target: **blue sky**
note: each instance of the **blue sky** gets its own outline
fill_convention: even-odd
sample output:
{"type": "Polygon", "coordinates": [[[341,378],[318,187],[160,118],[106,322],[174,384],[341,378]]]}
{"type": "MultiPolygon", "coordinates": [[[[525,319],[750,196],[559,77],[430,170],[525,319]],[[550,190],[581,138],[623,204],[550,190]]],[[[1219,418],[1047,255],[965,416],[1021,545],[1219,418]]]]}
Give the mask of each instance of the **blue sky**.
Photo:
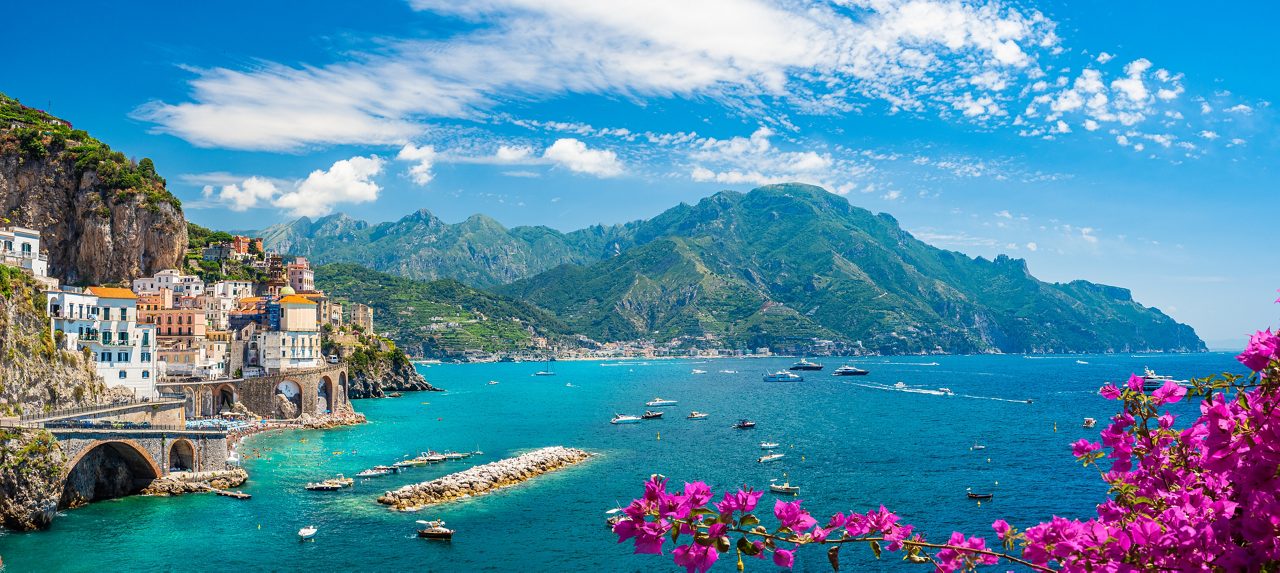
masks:
{"type": "Polygon", "coordinates": [[[1131,288],[1137,299],[1192,325],[1212,345],[1240,345],[1251,328],[1275,322],[1274,291],[1280,284],[1280,260],[1266,238],[1274,227],[1276,135],[1274,51],[1267,39],[1280,9],[1268,2],[1212,7],[1199,3],[1085,1],[1038,3],[866,0],[808,3],[763,0],[679,2],[483,0],[412,0],[359,3],[313,2],[304,11],[285,4],[230,2],[184,6],[157,3],[125,9],[100,3],[19,4],[8,9],[13,21],[47,23],[7,29],[0,45],[11,56],[0,79],[0,90],[66,118],[130,155],[152,157],[194,222],[222,229],[259,228],[299,216],[342,212],[373,221],[393,220],[422,207],[451,222],[481,211],[509,225],[542,224],[564,230],[641,218],[718,191],[781,181],[818,183],[869,210],[889,212],[920,239],[977,256],[1003,253],[1027,259],[1032,273],[1045,280],[1087,279],[1131,288]]]}

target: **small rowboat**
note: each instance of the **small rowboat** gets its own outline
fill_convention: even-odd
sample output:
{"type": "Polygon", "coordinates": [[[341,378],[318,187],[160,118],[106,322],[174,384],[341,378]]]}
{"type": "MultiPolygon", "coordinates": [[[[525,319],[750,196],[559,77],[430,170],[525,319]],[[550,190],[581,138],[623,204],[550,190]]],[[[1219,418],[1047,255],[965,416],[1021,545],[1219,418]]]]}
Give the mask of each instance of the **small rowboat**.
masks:
{"type": "Polygon", "coordinates": [[[993,499],[994,494],[990,493],[979,493],[967,492],[967,498],[975,500],[989,500],[993,499]]]}

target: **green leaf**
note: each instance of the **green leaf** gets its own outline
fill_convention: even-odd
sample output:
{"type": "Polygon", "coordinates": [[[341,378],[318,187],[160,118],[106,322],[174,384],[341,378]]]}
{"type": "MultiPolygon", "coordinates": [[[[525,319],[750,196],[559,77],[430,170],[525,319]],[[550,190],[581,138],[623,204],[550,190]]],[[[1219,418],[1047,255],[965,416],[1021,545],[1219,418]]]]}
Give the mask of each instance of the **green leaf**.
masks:
{"type": "Polygon", "coordinates": [[[760,523],[758,518],[752,514],[744,514],[739,521],[740,525],[744,527],[752,525],[756,525],[760,523]]]}
{"type": "Polygon", "coordinates": [[[722,536],[715,539],[715,545],[717,552],[722,553],[726,552],[732,547],[729,540],[726,536],[722,536]]]}
{"type": "Polygon", "coordinates": [[[839,553],[841,546],[837,545],[828,549],[827,554],[828,560],[833,570],[837,572],[840,570],[839,563],[839,553]]]}
{"type": "Polygon", "coordinates": [[[694,535],[694,542],[699,545],[704,546],[710,546],[713,541],[709,536],[704,533],[699,533],[694,535]]]}
{"type": "Polygon", "coordinates": [[[744,536],[737,541],[737,549],[743,554],[753,557],[759,554],[760,550],[744,536]]]}
{"type": "Polygon", "coordinates": [[[879,542],[875,541],[870,541],[869,545],[877,559],[880,559],[881,555],[881,548],[879,542]]]}

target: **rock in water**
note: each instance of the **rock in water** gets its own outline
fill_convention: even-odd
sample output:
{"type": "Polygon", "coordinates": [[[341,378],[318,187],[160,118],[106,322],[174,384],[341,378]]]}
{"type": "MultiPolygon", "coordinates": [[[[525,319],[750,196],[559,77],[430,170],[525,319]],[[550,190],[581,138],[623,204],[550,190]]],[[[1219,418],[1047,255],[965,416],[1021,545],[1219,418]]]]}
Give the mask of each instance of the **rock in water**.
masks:
{"type": "Polygon", "coordinates": [[[52,435],[46,431],[0,430],[0,519],[6,528],[23,531],[48,528],[56,512],[61,491],[60,478],[66,459],[60,447],[52,435]]]}
{"type": "Polygon", "coordinates": [[[427,482],[405,486],[394,491],[390,491],[378,498],[378,502],[398,510],[415,510],[425,506],[483,494],[516,484],[551,471],[579,463],[589,458],[592,454],[580,449],[557,446],[539,449],[514,458],[510,458],[475,467],[427,482]]]}

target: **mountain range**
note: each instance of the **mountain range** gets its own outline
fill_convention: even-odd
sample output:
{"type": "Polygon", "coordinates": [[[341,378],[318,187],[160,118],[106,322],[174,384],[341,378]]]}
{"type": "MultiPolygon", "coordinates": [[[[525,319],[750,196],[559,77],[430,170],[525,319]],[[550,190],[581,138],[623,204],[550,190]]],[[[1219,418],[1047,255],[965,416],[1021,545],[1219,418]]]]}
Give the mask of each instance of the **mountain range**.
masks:
{"type": "Polygon", "coordinates": [[[563,233],[544,227],[507,228],[480,214],[452,226],[422,210],[395,222],[372,225],[341,215],[278,225],[263,231],[268,247],[325,262],[355,262],[386,272],[419,279],[451,278],[547,310],[570,328],[599,340],[702,338],[734,347],[806,348],[817,338],[856,351],[899,353],[1202,351],[1205,346],[1191,328],[1134,301],[1127,289],[1085,282],[1047,283],[1031,277],[1024,261],[1003,256],[990,260],[932,247],[903,230],[891,215],[870,213],[816,186],[789,184],[762,187],[746,193],[723,191],[692,205],[680,204],[648,220],[563,233]]]}

